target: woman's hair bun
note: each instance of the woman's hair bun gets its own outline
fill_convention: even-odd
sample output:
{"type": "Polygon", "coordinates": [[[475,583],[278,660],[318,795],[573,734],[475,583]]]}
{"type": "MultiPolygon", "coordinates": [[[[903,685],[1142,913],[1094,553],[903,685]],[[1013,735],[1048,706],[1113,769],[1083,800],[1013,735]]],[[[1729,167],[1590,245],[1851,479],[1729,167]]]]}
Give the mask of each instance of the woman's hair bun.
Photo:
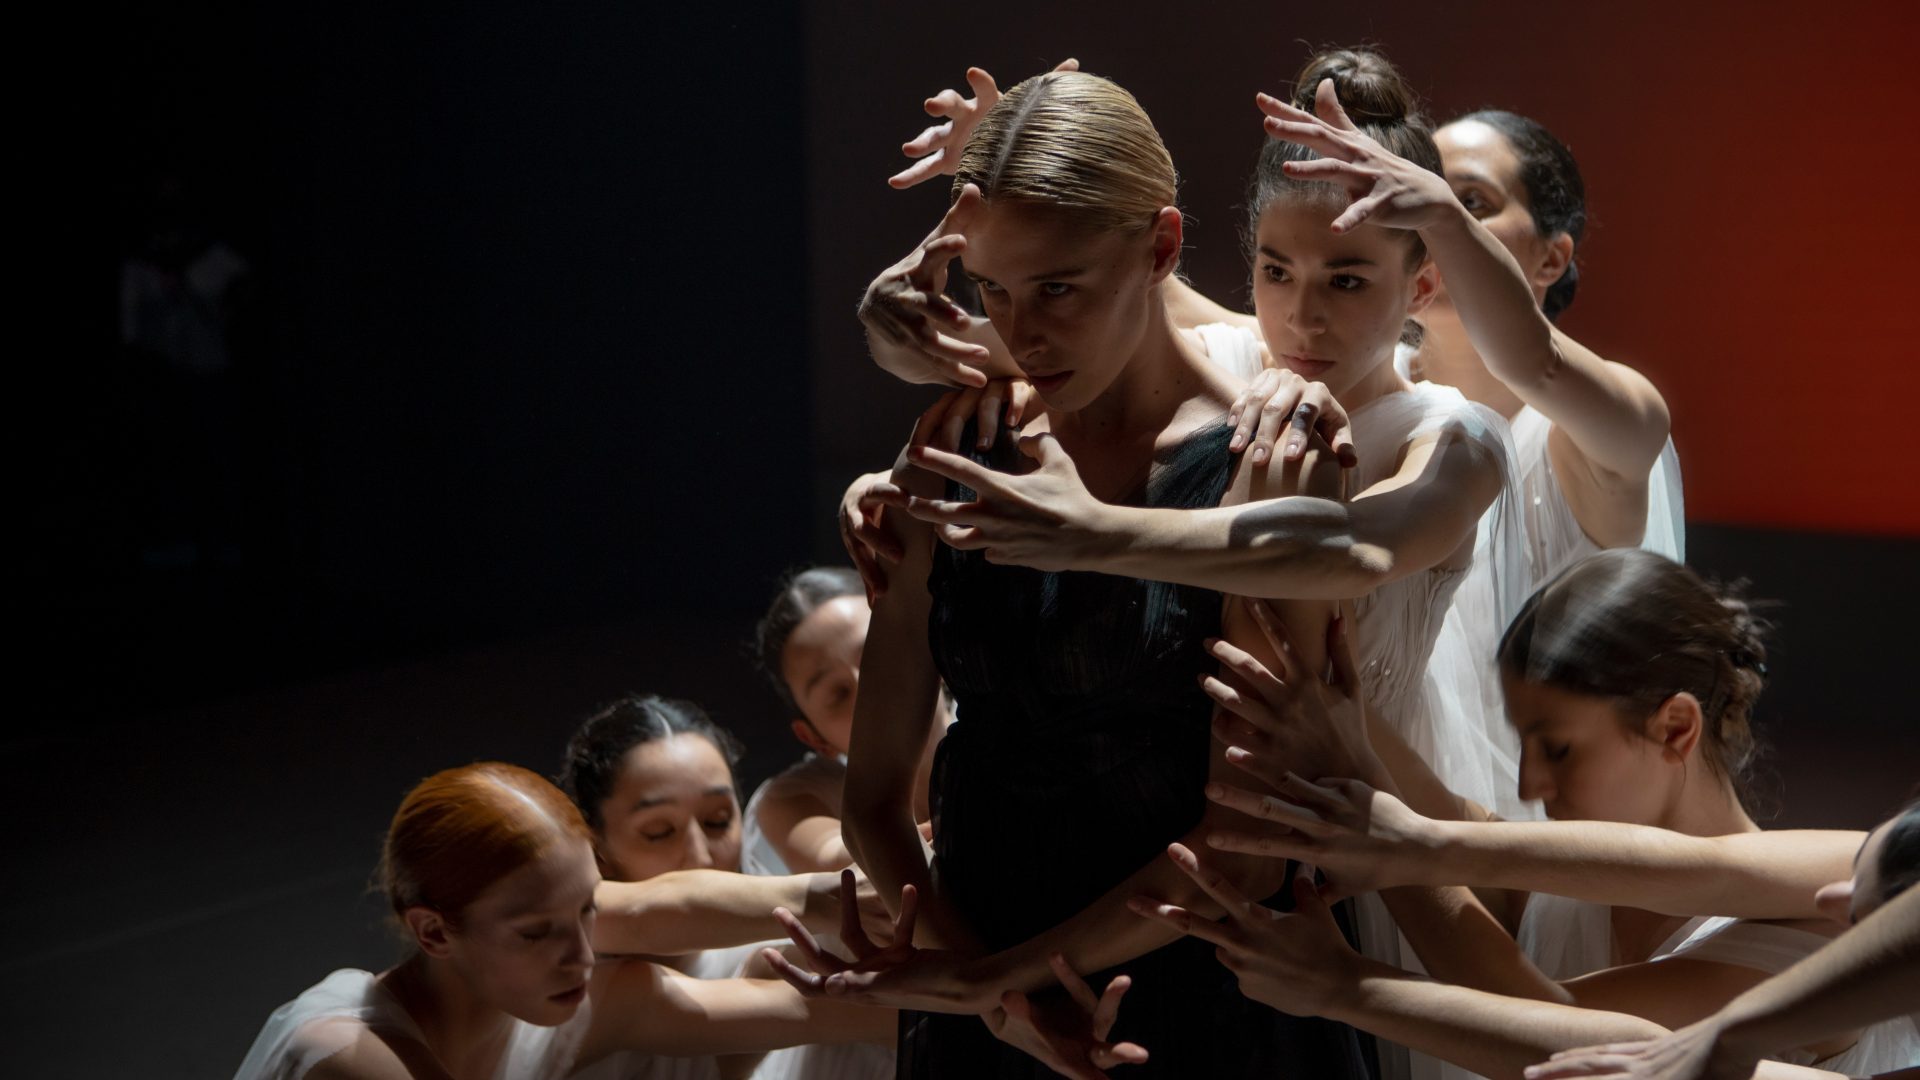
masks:
{"type": "Polygon", "coordinates": [[[1321,51],[1310,58],[1297,76],[1293,94],[1293,104],[1309,112],[1313,111],[1317,87],[1321,81],[1332,78],[1340,104],[1357,125],[1399,125],[1420,119],[1417,96],[1403,75],[1384,55],[1367,48],[1340,48],[1321,51]]]}

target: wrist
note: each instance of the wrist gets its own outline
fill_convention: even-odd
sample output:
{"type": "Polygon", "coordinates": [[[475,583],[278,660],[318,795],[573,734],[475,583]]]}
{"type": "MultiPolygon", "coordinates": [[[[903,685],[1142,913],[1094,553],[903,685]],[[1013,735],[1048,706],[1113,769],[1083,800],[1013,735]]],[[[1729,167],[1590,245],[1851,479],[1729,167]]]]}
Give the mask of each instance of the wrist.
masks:
{"type": "Polygon", "coordinates": [[[1386,981],[1409,978],[1406,972],[1348,951],[1346,963],[1335,965],[1330,972],[1331,978],[1321,999],[1323,1003],[1316,1013],[1323,1018],[1364,1030],[1364,1022],[1370,1011],[1369,1001],[1373,991],[1385,985],[1386,981]]]}
{"type": "Polygon", "coordinates": [[[1457,199],[1450,198],[1433,219],[1421,225],[1416,231],[1429,247],[1443,246],[1450,241],[1456,241],[1468,235],[1475,219],[1457,199]]]}
{"type": "Polygon", "coordinates": [[[1126,555],[1135,549],[1144,533],[1145,520],[1144,513],[1140,508],[1116,506],[1096,501],[1093,512],[1088,516],[1072,555],[1071,569],[1115,573],[1124,570],[1126,555]]]}
{"type": "Polygon", "coordinates": [[[1465,883],[1480,884],[1478,878],[1469,871],[1473,849],[1471,843],[1472,829],[1479,823],[1459,822],[1421,817],[1412,831],[1419,853],[1413,861],[1423,871],[1422,880],[1414,884],[1437,886],[1465,883]]]}

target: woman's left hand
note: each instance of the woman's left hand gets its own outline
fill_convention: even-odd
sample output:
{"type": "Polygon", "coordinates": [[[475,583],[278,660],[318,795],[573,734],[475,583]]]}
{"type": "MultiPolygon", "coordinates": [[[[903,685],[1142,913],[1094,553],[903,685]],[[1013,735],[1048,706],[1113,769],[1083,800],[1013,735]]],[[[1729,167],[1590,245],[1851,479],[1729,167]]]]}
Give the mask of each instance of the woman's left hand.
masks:
{"type": "Polygon", "coordinates": [[[1326,645],[1331,671],[1325,679],[1302,670],[1281,620],[1268,601],[1248,598],[1245,602],[1282,669],[1277,675],[1249,653],[1223,640],[1209,640],[1207,648],[1222,666],[1218,672],[1201,677],[1202,688],[1218,706],[1212,726],[1214,737],[1227,745],[1225,758],[1236,767],[1276,787],[1289,772],[1382,779],[1385,771],[1368,738],[1361,685],[1343,614],[1329,625],[1326,645]]]}
{"type": "Polygon", "coordinates": [[[1019,991],[1009,991],[1001,997],[1001,1007],[984,1017],[994,1036],[1025,1052],[1060,1075],[1083,1080],[1096,1080],[1107,1075],[1103,1070],[1126,1064],[1145,1064],[1149,1052],[1135,1043],[1111,1043],[1107,1039],[1117,1018],[1121,999],[1131,984],[1128,976],[1116,976],[1098,997],[1061,954],[1054,953],[1048,960],[1067,997],[1063,1000],[1044,1000],[1038,1004],[1019,991]]]}
{"type": "Polygon", "coordinates": [[[924,446],[910,450],[908,460],[916,466],[971,488],[976,494],[972,502],[931,499],[895,492],[884,495],[884,501],[936,526],[938,539],[959,550],[981,550],[988,561],[1051,571],[1073,569],[1106,538],[1110,508],[1093,497],[1080,478],[1072,461],[1050,433],[1041,433],[1019,439],[1019,450],[1037,463],[1032,471],[1017,475],[993,470],[960,456],[924,446]]]}
{"type": "Polygon", "coordinates": [[[880,947],[867,936],[849,889],[843,888],[843,918],[839,936],[855,958],[846,961],[822,947],[802,921],[784,908],[775,910],[775,918],[784,926],[806,963],[806,969],[795,965],[774,948],[762,949],[760,956],[803,994],[812,997],[834,997],[860,1004],[934,1012],[982,1014],[997,1005],[998,990],[977,985],[963,975],[967,960],[950,951],[918,948],[912,944],[917,905],[915,889],[910,885],[903,887],[899,917],[893,923],[890,945],[880,947]]]}
{"type": "Polygon", "coordinates": [[[1444,177],[1393,154],[1355,126],[1339,102],[1332,80],[1327,79],[1316,87],[1315,111],[1310,113],[1264,93],[1256,95],[1256,104],[1267,117],[1263,126],[1271,136],[1309,148],[1322,156],[1315,160],[1284,163],[1284,172],[1294,179],[1331,182],[1345,190],[1352,202],[1332,223],[1332,231],[1341,234],[1369,221],[1391,228],[1420,229],[1445,221],[1450,211],[1460,211],[1458,201],[1444,177]]]}
{"type": "Polygon", "coordinates": [[[1358,988],[1361,959],[1347,944],[1331,914],[1308,879],[1298,876],[1294,883],[1295,912],[1283,914],[1251,901],[1222,875],[1200,863],[1190,850],[1176,843],[1169,848],[1169,857],[1209,896],[1226,910],[1225,920],[1218,923],[1185,908],[1144,897],[1134,897],[1129,906],[1137,913],[1169,924],[1183,934],[1214,943],[1218,959],[1236,975],[1243,995],[1296,1016],[1333,1015],[1358,988]]]}
{"type": "Polygon", "coordinates": [[[1618,1080],[1742,1080],[1752,1075],[1762,1056],[1759,1052],[1733,1047],[1723,1037],[1722,1022],[1716,1014],[1656,1039],[1567,1050],[1554,1054],[1549,1061],[1529,1067],[1524,1073],[1528,1080],[1569,1080],[1576,1077],[1618,1080]]]}

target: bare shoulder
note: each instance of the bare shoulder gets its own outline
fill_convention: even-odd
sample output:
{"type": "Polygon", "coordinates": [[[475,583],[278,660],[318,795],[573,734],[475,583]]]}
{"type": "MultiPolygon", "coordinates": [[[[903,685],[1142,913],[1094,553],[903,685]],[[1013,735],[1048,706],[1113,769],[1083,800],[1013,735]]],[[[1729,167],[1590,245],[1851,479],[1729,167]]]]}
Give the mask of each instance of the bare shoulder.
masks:
{"type": "Polygon", "coordinates": [[[294,1036],[289,1051],[294,1057],[334,1049],[305,1074],[310,1080],[448,1080],[448,1076],[427,1048],[407,1037],[383,1034],[354,1019],[342,1017],[322,1020],[306,1026],[294,1036]]]}

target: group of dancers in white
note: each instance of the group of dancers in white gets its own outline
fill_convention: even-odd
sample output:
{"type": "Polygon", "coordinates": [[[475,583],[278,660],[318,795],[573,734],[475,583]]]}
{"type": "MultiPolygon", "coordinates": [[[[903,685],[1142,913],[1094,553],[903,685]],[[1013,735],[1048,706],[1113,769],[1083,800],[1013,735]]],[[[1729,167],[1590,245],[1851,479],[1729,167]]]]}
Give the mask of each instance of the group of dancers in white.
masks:
{"type": "Polygon", "coordinates": [[[784,581],[758,631],[759,656],[809,755],[740,804],[733,740],[690,703],[650,696],[617,701],[579,725],[556,782],[513,764],[467,764],[422,780],[393,815],[379,874],[408,951],[385,973],[338,970],[271,1015],[239,1078],[1079,1077],[1855,1077],[1920,1074],[1920,810],[1912,803],[1860,831],[1764,831],[1743,805],[1754,706],[1767,680],[1766,624],[1737,596],[1685,567],[1680,479],[1666,403],[1648,378],[1583,346],[1553,323],[1575,297],[1586,197],[1573,155],[1542,125],[1512,112],[1476,111],[1433,130],[1398,72],[1376,51],[1338,48],[1311,57],[1288,97],[1255,97],[1265,135],[1247,192],[1253,315],[1219,306],[1183,282],[1176,170],[1156,128],[1129,92],[1068,62],[1002,92],[983,70],[935,98],[896,188],[951,177],[951,207],[930,234],[872,282],[860,310],[874,361],[899,379],[948,385],[891,468],[854,480],[839,511],[854,570],[814,567],[784,581]],[[982,311],[949,298],[957,258],[982,311]]]}

